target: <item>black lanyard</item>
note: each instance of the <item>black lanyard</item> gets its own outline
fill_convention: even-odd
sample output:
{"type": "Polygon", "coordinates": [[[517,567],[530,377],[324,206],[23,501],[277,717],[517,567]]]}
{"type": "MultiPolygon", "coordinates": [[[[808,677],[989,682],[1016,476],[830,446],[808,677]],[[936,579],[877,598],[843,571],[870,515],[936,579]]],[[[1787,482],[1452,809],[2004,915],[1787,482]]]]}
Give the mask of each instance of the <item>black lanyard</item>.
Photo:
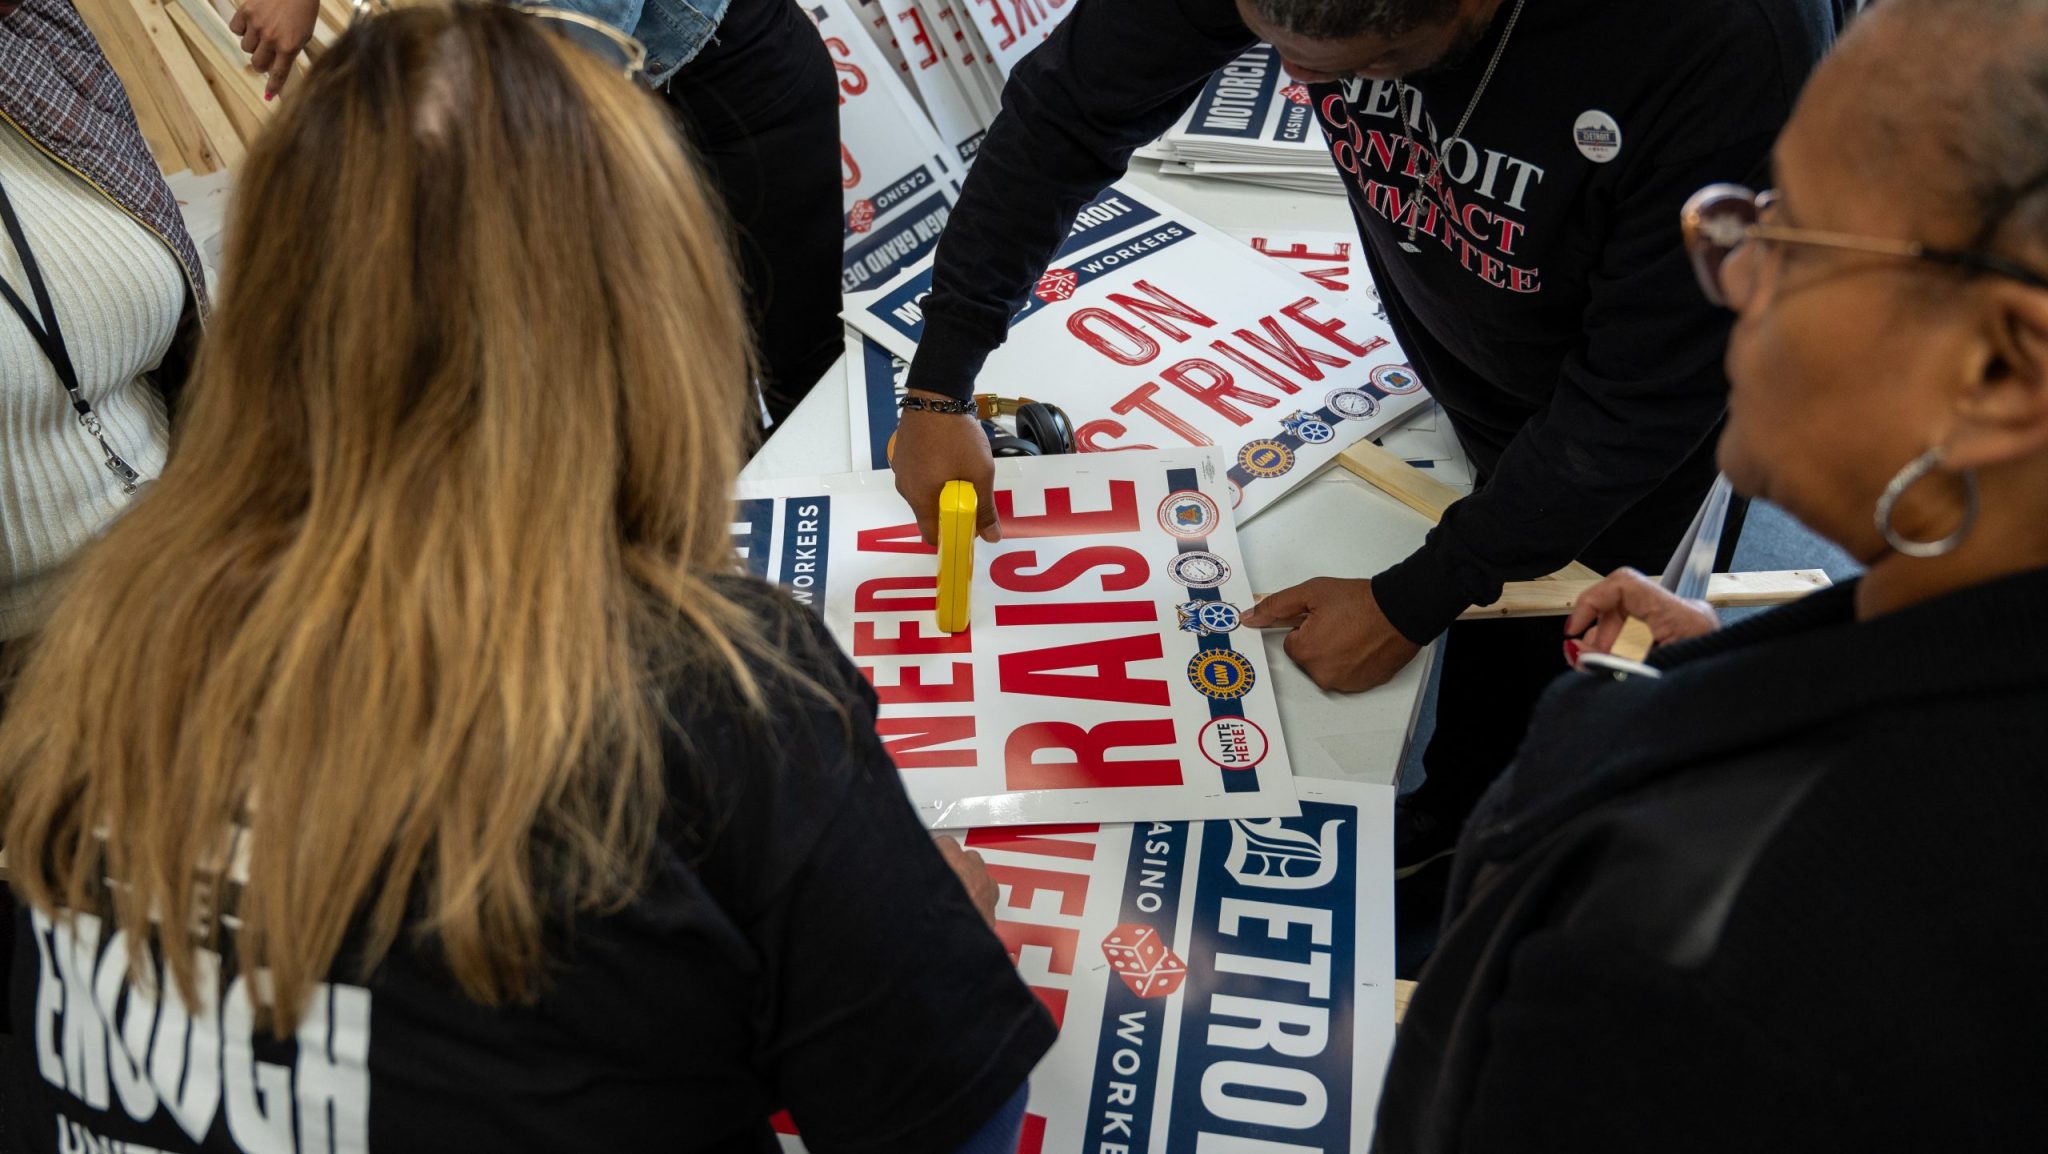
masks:
{"type": "Polygon", "coordinates": [[[18,292],[4,279],[0,279],[0,291],[48,359],[67,394],[81,426],[96,439],[104,455],[106,467],[123,482],[123,492],[134,493],[141,476],[111,446],[104,436],[100,419],[85,398],[44,278],[4,185],[0,183],[0,216],[28,279],[37,307],[33,314],[18,292]]]}

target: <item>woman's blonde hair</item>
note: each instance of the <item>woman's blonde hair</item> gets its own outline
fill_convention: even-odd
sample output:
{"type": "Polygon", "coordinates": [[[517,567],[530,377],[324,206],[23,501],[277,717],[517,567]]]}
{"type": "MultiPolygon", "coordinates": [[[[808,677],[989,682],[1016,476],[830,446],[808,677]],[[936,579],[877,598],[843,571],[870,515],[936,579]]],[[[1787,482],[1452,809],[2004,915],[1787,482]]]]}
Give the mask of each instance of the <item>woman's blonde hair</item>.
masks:
{"type": "Polygon", "coordinates": [[[84,556],[13,689],[0,735],[0,820],[18,894],[44,911],[105,910],[134,943],[153,941],[178,992],[198,1005],[196,949],[217,943],[223,902],[231,900],[240,968],[269,971],[274,1028],[287,1033],[359,923],[366,973],[415,920],[468,994],[488,1004],[533,998],[545,978],[544,929],[579,911],[617,909],[640,885],[665,804],[661,759],[664,682],[761,705],[749,668],[751,619],[711,578],[732,571],[729,492],[746,447],[752,404],[745,323],[714,199],[654,99],[537,19],[503,7],[464,3],[404,9],[358,22],[315,67],[241,169],[219,307],[188,393],[171,461],[156,486],[84,556]]]}

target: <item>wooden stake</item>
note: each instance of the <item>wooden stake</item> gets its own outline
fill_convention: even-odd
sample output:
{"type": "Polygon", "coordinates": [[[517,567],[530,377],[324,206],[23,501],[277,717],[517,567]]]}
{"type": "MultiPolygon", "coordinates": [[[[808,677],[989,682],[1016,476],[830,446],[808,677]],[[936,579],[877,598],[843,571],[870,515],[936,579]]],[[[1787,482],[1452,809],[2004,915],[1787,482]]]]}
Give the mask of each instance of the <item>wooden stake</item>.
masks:
{"type": "MultiPolygon", "coordinates": [[[[1793,570],[1713,575],[1709,585],[1706,601],[1719,608],[1744,608],[1784,604],[1831,585],[1831,581],[1822,570],[1793,570]]],[[[1535,581],[1507,583],[1501,598],[1491,605],[1467,609],[1460,620],[1567,615],[1594,580],[1549,578],[1535,581]]]]}
{"type": "Polygon", "coordinates": [[[151,0],[127,0],[172,81],[204,133],[203,151],[211,151],[211,165],[202,171],[239,165],[245,153],[240,139],[163,6],[151,0]]]}
{"type": "MultiPolygon", "coordinates": [[[[1465,495],[1457,490],[1423,473],[1398,456],[1369,441],[1359,441],[1339,455],[1338,463],[1348,470],[1434,523],[1440,522],[1446,509],[1465,495]]],[[[1574,562],[1554,575],[1554,579],[1597,581],[1600,575],[1587,567],[1574,562]]]]}
{"type": "Polygon", "coordinates": [[[207,135],[145,25],[142,10],[131,0],[81,0],[78,8],[103,42],[118,42],[122,56],[130,63],[131,71],[119,75],[131,93],[138,89],[148,91],[171,146],[158,154],[159,167],[169,173],[188,168],[203,175],[220,169],[220,158],[207,141],[207,135]]]}

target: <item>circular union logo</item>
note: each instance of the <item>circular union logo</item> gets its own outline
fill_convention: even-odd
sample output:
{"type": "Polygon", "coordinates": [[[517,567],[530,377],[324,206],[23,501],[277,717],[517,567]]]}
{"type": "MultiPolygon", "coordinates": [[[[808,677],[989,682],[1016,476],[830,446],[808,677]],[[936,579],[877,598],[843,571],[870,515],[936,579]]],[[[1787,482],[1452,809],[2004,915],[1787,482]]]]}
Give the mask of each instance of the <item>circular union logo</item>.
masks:
{"type": "Polygon", "coordinates": [[[1377,413],[1379,406],[1377,399],[1365,391],[1356,389],[1340,389],[1332,392],[1325,399],[1325,407],[1347,420],[1360,420],[1369,418],[1377,413]]]}
{"type": "Polygon", "coordinates": [[[1299,423],[1293,432],[1306,444],[1319,445],[1327,443],[1334,439],[1335,435],[1334,429],[1326,422],[1311,418],[1299,423]]]}
{"type": "Polygon", "coordinates": [[[1234,700],[1247,694],[1256,683],[1256,675],[1250,660],[1235,650],[1218,650],[1200,651],[1188,664],[1187,675],[1190,682],[1198,691],[1215,700],[1234,700]]]}
{"type": "Polygon", "coordinates": [[[1420,390],[1423,385],[1410,366],[1402,364],[1381,366],[1371,371],[1369,378],[1374,385],[1389,395],[1406,395],[1420,390]]]}
{"type": "Polygon", "coordinates": [[[1219,717],[1211,720],[1199,733],[1199,746],[1203,755],[1214,764],[1225,770],[1250,770],[1264,761],[1269,749],[1268,739],[1259,726],[1245,718],[1233,717],[1219,717]]]}
{"type": "Polygon", "coordinates": [[[1241,614],[1236,606],[1227,601],[1201,602],[1195,614],[1196,621],[1205,633],[1228,633],[1236,630],[1241,625],[1241,614]]]}
{"type": "Polygon", "coordinates": [[[1168,574],[1172,580],[1188,588],[1218,588],[1230,579],[1232,569],[1223,558],[1205,551],[1190,551],[1176,554],[1168,564],[1168,574]]]}
{"type": "Polygon", "coordinates": [[[1215,502],[1206,495],[1194,490],[1182,490],[1169,494],[1162,502],[1157,511],[1158,524],[1169,534],[1185,540],[1194,540],[1208,537],[1220,525],[1220,512],[1215,502]]]}
{"type": "Polygon", "coordinates": [[[1238,464],[1255,478],[1270,478],[1280,476],[1291,470],[1294,464],[1294,452],[1276,439],[1260,439],[1245,444],[1238,455],[1238,464]]]}

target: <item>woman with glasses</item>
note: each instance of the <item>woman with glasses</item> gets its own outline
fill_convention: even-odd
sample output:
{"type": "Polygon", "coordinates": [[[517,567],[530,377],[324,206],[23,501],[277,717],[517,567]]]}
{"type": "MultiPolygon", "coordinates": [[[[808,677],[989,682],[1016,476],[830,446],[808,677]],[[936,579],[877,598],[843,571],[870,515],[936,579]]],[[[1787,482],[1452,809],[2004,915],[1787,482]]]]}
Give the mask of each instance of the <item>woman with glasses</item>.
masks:
{"type": "Polygon", "coordinates": [[[19,905],[10,998],[21,1033],[6,1057],[11,1149],[40,1151],[776,1151],[770,1116],[786,1109],[813,1151],[939,1152],[1016,1142],[1024,1079],[1055,1031],[977,908],[995,895],[972,861],[926,836],[874,731],[874,697],[811,615],[772,589],[735,576],[729,496],[753,409],[744,316],[710,198],[657,101],[541,18],[507,7],[458,4],[363,17],[323,57],[241,170],[218,311],[188,390],[177,449],[152,492],[84,553],[25,665],[0,732],[0,833],[19,905]]]}
{"type": "Polygon", "coordinates": [[[1631,573],[1612,578],[1586,597],[1567,627],[1604,650],[1632,616],[1656,632],[1655,676],[1618,681],[1572,673],[1551,688],[1515,763],[1464,832],[1446,930],[1401,1029],[1382,1100],[1377,1147],[1391,1151],[2039,1150],[2048,1147],[2048,986],[2038,973],[2048,940],[2048,410],[2048,5],[2038,0],[1891,0],[1868,13],[1810,83],[1775,152],[1775,194],[1712,187],[1690,204],[1682,226],[1708,296],[1739,314],[1727,359],[1733,396],[1718,459],[1739,491],[1778,502],[1868,567],[1862,578],[1716,633],[1714,615],[1631,573]]]}

